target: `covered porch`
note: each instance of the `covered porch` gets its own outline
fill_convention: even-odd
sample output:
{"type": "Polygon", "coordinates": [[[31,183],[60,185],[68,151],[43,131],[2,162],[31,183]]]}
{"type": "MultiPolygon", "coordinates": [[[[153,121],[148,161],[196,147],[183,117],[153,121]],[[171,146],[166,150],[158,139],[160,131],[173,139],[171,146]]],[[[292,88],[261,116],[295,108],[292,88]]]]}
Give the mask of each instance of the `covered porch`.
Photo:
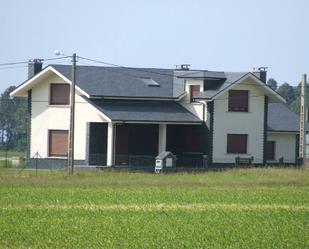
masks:
{"type": "Polygon", "coordinates": [[[112,120],[108,123],[88,123],[87,160],[88,165],[97,166],[115,166],[145,168],[153,168],[155,165],[155,159],[158,154],[164,151],[170,151],[177,156],[176,167],[203,167],[204,163],[203,159],[208,153],[209,146],[207,145],[208,129],[204,122],[176,102],[160,101],[128,101],[100,101],[93,101],[93,104],[103,113],[112,120]]]}
{"type": "Polygon", "coordinates": [[[88,165],[95,166],[120,166],[124,167],[151,168],[155,166],[155,159],[157,155],[164,151],[170,151],[177,156],[176,166],[192,168],[205,166],[203,160],[208,153],[207,135],[208,130],[206,126],[202,125],[163,124],[124,124],[118,123],[114,124],[110,123],[89,123],[88,165]]]}

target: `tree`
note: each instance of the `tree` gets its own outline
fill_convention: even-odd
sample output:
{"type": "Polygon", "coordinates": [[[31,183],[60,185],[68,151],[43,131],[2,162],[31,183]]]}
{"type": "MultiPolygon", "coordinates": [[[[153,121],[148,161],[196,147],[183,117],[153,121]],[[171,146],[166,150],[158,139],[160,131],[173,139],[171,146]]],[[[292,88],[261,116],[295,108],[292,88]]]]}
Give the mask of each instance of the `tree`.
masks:
{"type": "Polygon", "coordinates": [[[286,99],[288,105],[289,105],[295,100],[297,95],[296,94],[296,89],[292,86],[291,86],[287,83],[283,83],[277,90],[277,92],[286,99]]]}
{"type": "Polygon", "coordinates": [[[27,124],[28,120],[27,113],[27,101],[22,98],[10,98],[9,94],[17,87],[14,86],[10,86],[1,94],[0,99],[0,129],[1,133],[0,142],[1,149],[17,150],[21,151],[22,150],[26,150],[27,132],[27,124]]]}
{"type": "MultiPolygon", "coordinates": [[[[290,109],[294,112],[298,114],[300,113],[300,102],[301,88],[301,84],[300,82],[296,88],[295,86],[295,98],[290,104],[290,109]]],[[[308,107],[309,103],[309,85],[307,82],[305,86],[306,96],[306,104],[308,107]]]]}
{"type": "Polygon", "coordinates": [[[278,90],[277,89],[278,84],[276,80],[272,78],[270,78],[269,80],[268,78],[267,85],[274,90],[278,90]]]}

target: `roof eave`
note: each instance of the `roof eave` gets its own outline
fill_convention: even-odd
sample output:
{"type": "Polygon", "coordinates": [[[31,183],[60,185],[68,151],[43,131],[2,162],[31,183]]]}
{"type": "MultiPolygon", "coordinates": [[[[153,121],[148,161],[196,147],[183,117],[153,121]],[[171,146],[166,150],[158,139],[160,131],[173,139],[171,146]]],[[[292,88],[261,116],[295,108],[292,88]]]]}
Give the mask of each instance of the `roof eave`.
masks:
{"type": "MultiPolygon", "coordinates": [[[[10,93],[10,97],[27,97],[27,92],[31,89],[37,84],[45,77],[50,76],[47,74],[53,73],[60,77],[61,78],[67,83],[71,85],[72,84],[70,80],[54,68],[51,66],[47,66],[40,72],[29,79],[25,81],[21,84],[13,91],[10,93]]],[[[78,92],[85,96],[89,97],[89,94],[76,85],[75,87],[78,92]]]]}

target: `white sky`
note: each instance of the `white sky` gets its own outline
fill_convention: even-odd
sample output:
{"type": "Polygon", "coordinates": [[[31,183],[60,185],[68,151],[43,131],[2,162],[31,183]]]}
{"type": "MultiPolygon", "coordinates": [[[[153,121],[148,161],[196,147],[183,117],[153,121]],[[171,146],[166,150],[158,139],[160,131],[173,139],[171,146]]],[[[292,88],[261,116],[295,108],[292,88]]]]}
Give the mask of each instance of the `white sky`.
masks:
{"type": "MultiPolygon", "coordinates": [[[[0,28],[1,32],[0,41],[0,63],[22,61],[33,58],[52,58],[54,49],[60,49],[67,54],[76,53],[82,56],[127,66],[173,68],[175,64],[190,63],[192,68],[225,71],[249,71],[256,66],[269,66],[268,76],[276,79],[279,83],[288,82],[293,85],[299,82],[302,73],[309,73],[309,0],[261,0],[257,1],[247,0],[179,0],[175,1],[171,0],[129,0],[101,0],[73,1],[55,0],[51,1],[33,0],[11,0],[2,2],[0,6],[0,28]]],[[[10,85],[18,85],[27,78],[27,67],[4,69],[0,67],[0,92],[10,85]]]]}

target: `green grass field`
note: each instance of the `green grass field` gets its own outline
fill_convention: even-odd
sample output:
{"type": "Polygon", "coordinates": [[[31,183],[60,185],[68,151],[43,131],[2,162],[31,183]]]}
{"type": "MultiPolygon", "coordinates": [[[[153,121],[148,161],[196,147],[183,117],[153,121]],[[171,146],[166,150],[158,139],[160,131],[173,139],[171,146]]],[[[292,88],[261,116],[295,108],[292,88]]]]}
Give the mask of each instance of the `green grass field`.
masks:
{"type": "Polygon", "coordinates": [[[82,172],[70,177],[63,172],[40,171],[37,178],[34,172],[2,169],[0,173],[0,248],[294,248],[309,248],[309,170],[277,169],[259,169],[237,170],[199,174],[175,174],[161,175],[119,172],[82,172]]]}
{"type": "Polygon", "coordinates": [[[1,150],[0,151],[0,157],[6,157],[6,156],[10,158],[11,157],[25,157],[26,155],[26,153],[22,151],[23,152],[15,151],[6,151],[8,152],[1,150]]]}

